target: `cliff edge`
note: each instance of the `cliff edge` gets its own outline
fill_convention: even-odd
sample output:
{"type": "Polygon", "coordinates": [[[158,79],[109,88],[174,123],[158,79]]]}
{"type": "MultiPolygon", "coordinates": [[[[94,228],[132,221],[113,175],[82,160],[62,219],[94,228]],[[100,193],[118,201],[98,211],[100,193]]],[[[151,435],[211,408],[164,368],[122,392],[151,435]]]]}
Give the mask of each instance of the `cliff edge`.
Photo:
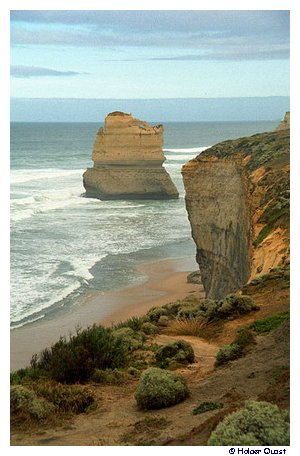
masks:
{"type": "Polygon", "coordinates": [[[192,229],[192,235],[197,247],[196,259],[200,268],[203,284],[207,297],[219,299],[239,289],[254,277],[268,273],[270,269],[282,266],[289,262],[289,129],[286,128],[241,139],[225,141],[209,148],[182,167],[182,171],[186,194],[186,206],[192,229]]]}
{"type": "Polygon", "coordinates": [[[94,145],[92,156],[94,167],[87,169],[83,176],[83,183],[86,190],[86,196],[105,200],[110,199],[159,199],[178,198],[178,192],[169,175],[162,165],[166,158],[162,152],[163,140],[163,129],[162,125],[152,127],[147,123],[135,118],[130,114],[117,111],[106,116],[104,127],[99,129],[94,145]]]}

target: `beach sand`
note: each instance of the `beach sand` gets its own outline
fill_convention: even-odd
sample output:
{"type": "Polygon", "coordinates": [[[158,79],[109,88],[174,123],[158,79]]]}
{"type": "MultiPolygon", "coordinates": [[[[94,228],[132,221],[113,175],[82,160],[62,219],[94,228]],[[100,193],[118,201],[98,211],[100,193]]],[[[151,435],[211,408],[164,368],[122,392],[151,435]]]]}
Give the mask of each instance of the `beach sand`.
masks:
{"type": "Polygon", "coordinates": [[[169,259],[143,264],[137,269],[147,278],[143,284],[129,286],[119,290],[91,294],[56,317],[41,320],[11,331],[11,343],[10,347],[11,359],[11,372],[29,365],[32,355],[56,342],[60,336],[67,336],[77,327],[85,327],[96,323],[100,323],[106,326],[123,321],[130,317],[144,315],[150,308],[183,298],[190,293],[196,293],[204,297],[203,286],[186,283],[187,273],[198,269],[194,257],[183,257],[185,258],[169,259]]]}

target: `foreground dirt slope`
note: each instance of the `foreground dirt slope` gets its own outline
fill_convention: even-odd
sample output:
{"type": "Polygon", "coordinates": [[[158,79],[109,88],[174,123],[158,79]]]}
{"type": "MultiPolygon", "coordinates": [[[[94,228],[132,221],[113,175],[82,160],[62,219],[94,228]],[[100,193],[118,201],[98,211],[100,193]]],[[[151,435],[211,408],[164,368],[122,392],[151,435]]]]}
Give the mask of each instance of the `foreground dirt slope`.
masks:
{"type": "Polygon", "coordinates": [[[231,362],[225,367],[214,368],[215,355],[219,347],[232,341],[238,328],[246,325],[257,319],[289,308],[287,284],[273,274],[274,278],[267,283],[248,286],[247,290],[261,306],[261,310],[252,314],[210,329],[205,339],[191,336],[174,336],[160,333],[152,342],[161,344],[180,338],[192,343],[196,356],[196,363],[177,370],[187,379],[190,391],[190,397],[182,403],[170,408],[145,412],[138,409],[134,397],[138,380],[132,381],[120,386],[96,385],[92,386],[99,400],[98,407],[94,412],[77,416],[68,422],[61,423],[55,427],[40,427],[26,431],[16,430],[12,432],[12,445],[60,445],[101,445],[105,446],[126,445],[205,445],[211,432],[222,418],[232,411],[242,407],[247,399],[266,400],[288,409],[289,401],[289,326],[287,321],[275,331],[265,336],[257,336],[256,344],[244,358],[231,362]],[[221,402],[224,408],[197,415],[192,414],[193,409],[205,401],[221,402]]]}

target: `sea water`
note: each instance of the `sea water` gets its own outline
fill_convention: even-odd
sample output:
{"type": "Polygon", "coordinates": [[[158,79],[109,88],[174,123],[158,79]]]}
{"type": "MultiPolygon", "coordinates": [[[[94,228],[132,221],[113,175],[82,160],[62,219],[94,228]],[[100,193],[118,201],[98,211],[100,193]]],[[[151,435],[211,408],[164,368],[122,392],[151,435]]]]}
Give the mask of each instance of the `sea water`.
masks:
{"type": "Polygon", "coordinates": [[[142,262],[195,255],[195,250],[184,202],[184,189],[181,174],[181,166],[210,146],[222,140],[232,139],[274,129],[279,122],[205,122],[201,123],[164,123],[164,152],[167,158],[165,166],[180,193],[179,200],[153,201],[103,201],[85,198],[81,176],[87,167],[92,167],[91,155],[94,140],[98,129],[101,125],[93,123],[11,123],[11,327],[15,328],[50,315],[58,309],[71,307],[81,295],[94,291],[104,291],[142,282],[145,278],[137,272],[136,266],[142,262]]]}

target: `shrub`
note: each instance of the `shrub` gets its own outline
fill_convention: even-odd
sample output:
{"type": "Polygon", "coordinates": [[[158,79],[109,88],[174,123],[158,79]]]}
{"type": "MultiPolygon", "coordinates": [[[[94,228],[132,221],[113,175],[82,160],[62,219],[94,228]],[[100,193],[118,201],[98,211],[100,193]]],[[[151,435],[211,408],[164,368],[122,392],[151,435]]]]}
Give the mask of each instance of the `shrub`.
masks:
{"type": "Polygon", "coordinates": [[[55,408],[53,404],[51,404],[42,398],[38,398],[35,392],[21,385],[12,385],[10,391],[10,407],[12,415],[16,415],[20,414],[24,417],[29,417],[37,421],[42,421],[46,419],[50,414],[54,412],[55,408]]]}
{"type": "Polygon", "coordinates": [[[121,384],[127,381],[130,377],[130,375],[123,371],[121,371],[117,369],[112,370],[108,369],[107,370],[95,369],[95,370],[92,375],[91,380],[97,383],[112,384],[121,384]]]}
{"type": "Polygon", "coordinates": [[[169,320],[168,316],[164,315],[161,315],[159,318],[159,319],[157,323],[158,326],[165,327],[168,325],[169,321],[169,320]]]}
{"type": "Polygon", "coordinates": [[[215,446],[248,445],[256,446],[263,445],[261,446],[289,445],[289,416],[287,411],[282,411],[275,405],[265,402],[248,401],[245,408],[231,414],[226,417],[216,428],[212,433],[208,441],[208,445],[215,446]]]}
{"type": "Polygon", "coordinates": [[[252,329],[258,334],[266,334],[274,330],[278,327],[286,320],[290,318],[290,314],[289,311],[285,311],[275,315],[258,320],[255,321],[251,326],[252,329]]]}
{"type": "Polygon", "coordinates": [[[139,384],[135,394],[135,398],[139,407],[146,410],[151,409],[158,409],[168,407],[176,404],[184,400],[188,396],[189,392],[184,379],[174,373],[153,367],[145,370],[141,376],[139,384]]]}
{"type": "Polygon", "coordinates": [[[86,411],[91,405],[95,403],[96,399],[92,391],[85,387],[80,387],[71,385],[67,385],[55,384],[48,382],[44,382],[42,383],[38,383],[33,385],[35,392],[38,396],[41,396],[54,405],[58,411],[63,412],[82,413],[86,411]]]}
{"type": "Polygon", "coordinates": [[[71,335],[69,341],[62,337],[58,342],[41,352],[39,356],[33,357],[32,362],[32,367],[38,368],[44,371],[52,378],[62,383],[66,383],[85,382],[90,376],[95,368],[105,369],[122,367],[127,363],[129,351],[128,346],[124,343],[122,338],[114,336],[111,329],[95,325],[84,330],[77,330],[76,335],[71,335]]]}
{"type": "Polygon", "coordinates": [[[190,343],[180,340],[176,341],[160,347],[157,351],[155,355],[156,361],[159,367],[165,368],[169,366],[173,362],[182,364],[193,363],[195,360],[194,351],[190,343]]]}
{"type": "Polygon", "coordinates": [[[252,331],[248,328],[242,328],[237,331],[237,334],[233,342],[233,344],[235,344],[239,345],[242,349],[246,349],[249,345],[255,344],[255,337],[252,331]]]}
{"type": "Polygon", "coordinates": [[[192,411],[193,415],[197,415],[198,414],[203,413],[214,410],[223,408],[223,404],[222,403],[210,402],[203,402],[197,407],[192,411]]]}
{"type": "Polygon", "coordinates": [[[179,313],[178,312],[182,306],[182,301],[175,301],[177,302],[172,302],[165,305],[163,307],[166,311],[169,316],[175,316],[179,313]]]}
{"type": "Polygon", "coordinates": [[[36,380],[44,376],[45,374],[39,369],[31,367],[26,367],[28,368],[23,368],[11,373],[10,376],[10,384],[12,385],[19,384],[27,380],[36,380]]]}
{"type": "Polygon", "coordinates": [[[129,327],[121,327],[113,330],[113,335],[121,339],[124,345],[126,345],[129,351],[132,351],[142,347],[143,346],[144,338],[144,334],[140,332],[135,331],[129,327]]]}
{"type": "Polygon", "coordinates": [[[220,307],[218,311],[219,315],[222,317],[243,315],[248,313],[252,311],[256,311],[259,310],[259,306],[254,303],[250,296],[242,295],[231,294],[226,297],[224,301],[220,301],[220,307]]]}
{"type": "Polygon", "coordinates": [[[243,348],[241,347],[237,344],[234,343],[229,345],[223,345],[225,346],[221,347],[216,356],[215,366],[218,366],[226,363],[232,360],[239,358],[243,353],[243,348]]]}
{"type": "Polygon", "coordinates": [[[177,313],[178,318],[193,318],[198,316],[199,314],[199,307],[197,306],[184,306],[179,310],[178,315],[177,313]]]}
{"type": "Polygon", "coordinates": [[[155,323],[157,323],[159,319],[162,315],[167,315],[167,309],[166,309],[162,307],[155,307],[151,309],[147,312],[148,319],[149,317],[150,322],[155,323]]]}
{"type": "Polygon", "coordinates": [[[125,321],[118,324],[114,326],[114,329],[120,329],[118,328],[128,327],[132,329],[134,331],[139,331],[141,330],[144,323],[145,322],[144,317],[131,317],[125,321]]]}
{"type": "Polygon", "coordinates": [[[199,336],[205,325],[204,321],[198,318],[177,318],[179,319],[172,320],[169,325],[168,328],[168,332],[177,335],[188,335],[199,336]]]}
{"type": "Polygon", "coordinates": [[[159,332],[159,328],[155,325],[154,324],[149,322],[144,322],[141,329],[146,335],[153,335],[158,333],[159,332]]]}

